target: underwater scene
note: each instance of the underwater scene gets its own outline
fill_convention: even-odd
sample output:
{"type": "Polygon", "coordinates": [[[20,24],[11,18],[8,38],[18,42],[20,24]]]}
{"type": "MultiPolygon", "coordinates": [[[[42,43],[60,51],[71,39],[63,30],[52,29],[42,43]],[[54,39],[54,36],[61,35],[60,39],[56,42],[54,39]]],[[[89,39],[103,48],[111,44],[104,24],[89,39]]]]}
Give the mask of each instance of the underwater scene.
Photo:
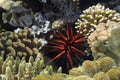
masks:
{"type": "Polygon", "coordinates": [[[120,80],[120,0],[0,0],[0,80],[120,80]]]}

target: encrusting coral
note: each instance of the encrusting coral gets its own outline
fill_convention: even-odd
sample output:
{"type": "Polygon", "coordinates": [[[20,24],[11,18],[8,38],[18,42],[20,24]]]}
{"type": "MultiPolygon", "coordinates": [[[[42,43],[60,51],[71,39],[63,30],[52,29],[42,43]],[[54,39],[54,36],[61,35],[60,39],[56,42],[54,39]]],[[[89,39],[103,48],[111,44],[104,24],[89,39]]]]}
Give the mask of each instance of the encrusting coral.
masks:
{"type": "Polygon", "coordinates": [[[41,46],[41,42],[37,39],[39,38],[35,38],[33,35],[32,33],[31,35],[31,30],[27,28],[23,28],[25,29],[18,31],[18,33],[10,32],[11,31],[2,32],[0,35],[0,54],[4,59],[5,60],[7,56],[12,55],[10,56],[17,57],[15,56],[23,57],[23,56],[27,58],[29,58],[31,56],[36,57],[39,52],[39,47],[41,46]]]}
{"type": "Polygon", "coordinates": [[[104,58],[99,58],[99,59],[95,61],[91,61],[85,60],[87,61],[83,62],[82,66],[77,67],[79,68],[74,68],[70,70],[69,75],[72,75],[66,79],[69,80],[81,80],[81,75],[82,76],[86,76],[87,80],[118,80],[120,79],[119,75],[120,77],[120,67],[116,65],[115,61],[111,58],[109,57],[102,57],[104,58]],[[79,76],[80,78],[78,78],[79,76]]]}
{"type": "Polygon", "coordinates": [[[111,21],[113,21],[120,22],[120,18],[119,13],[115,12],[117,11],[111,10],[108,8],[104,8],[106,7],[100,4],[96,4],[98,5],[94,5],[83,11],[83,14],[80,15],[80,19],[78,19],[76,23],[75,22],[76,26],[77,30],[78,28],[78,32],[83,33],[85,33],[89,35],[92,31],[93,32],[99,23],[105,23],[111,21]]]}

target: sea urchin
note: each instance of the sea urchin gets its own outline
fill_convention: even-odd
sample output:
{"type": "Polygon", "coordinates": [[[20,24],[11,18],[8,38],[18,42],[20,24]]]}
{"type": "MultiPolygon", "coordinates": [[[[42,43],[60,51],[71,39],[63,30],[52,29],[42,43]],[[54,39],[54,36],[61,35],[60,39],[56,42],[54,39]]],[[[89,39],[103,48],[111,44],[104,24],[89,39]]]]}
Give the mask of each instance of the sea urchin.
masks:
{"type": "Polygon", "coordinates": [[[52,58],[48,63],[52,62],[53,61],[58,61],[56,62],[60,65],[58,66],[62,66],[64,71],[62,72],[68,72],[70,68],[71,69],[73,67],[78,66],[78,64],[81,64],[77,62],[83,59],[81,58],[85,58],[83,57],[87,55],[84,52],[84,50],[88,47],[84,44],[86,44],[86,39],[84,35],[77,32],[75,31],[77,30],[73,29],[72,24],[71,22],[69,27],[69,25],[67,22],[67,26],[63,29],[60,29],[56,32],[53,34],[52,33],[53,37],[53,38],[48,41],[47,47],[49,48],[48,53],[46,52],[48,55],[52,57],[52,58]]]}

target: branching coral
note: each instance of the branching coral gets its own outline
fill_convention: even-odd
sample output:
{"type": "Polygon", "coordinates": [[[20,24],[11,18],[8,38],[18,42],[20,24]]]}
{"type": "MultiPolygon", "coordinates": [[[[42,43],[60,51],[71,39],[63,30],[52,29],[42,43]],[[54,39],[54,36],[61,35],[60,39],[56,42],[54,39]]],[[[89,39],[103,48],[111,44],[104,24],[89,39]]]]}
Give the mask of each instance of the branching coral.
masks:
{"type": "Polygon", "coordinates": [[[101,23],[105,23],[109,21],[113,21],[120,22],[120,17],[119,15],[116,11],[112,10],[108,9],[110,8],[104,8],[106,7],[100,4],[97,4],[97,5],[89,7],[88,9],[84,10],[82,15],[80,15],[80,19],[78,19],[78,21],[76,23],[77,26],[76,27],[78,30],[78,32],[83,33],[89,34],[93,31],[94,31],[98,24],[101,23]]]}
{"type": "MultiPolygon", "coordinates": [[[[39,75],[44,75],[48,76],[53,74],[53,70],[52,66],[45,66],[43,57],[41,56],[37,56],[35,59],[35,61],[32,56],[30,56],[29,61],[30,62],[26,62],[24,56],[21,60],[19,57],[16,57],[14,60],[13,56],[8,56],[6,60],[4,61],[0,61],[1,62],[2,62],[0,66],[3,66],[1,67],[0,68],[1,72],[2,71],[0,75],[1,76],[0,78],[4,76],[3,75],[7,78],[10,78],[5,80],[17,80],[15,79],[20,80],[25,79],[25,80],[29,79],[27,80],[32,80],[34,76],[41,74],[39,75]]],[[[62,68],[57,69],[60,71],[61,69],[62,68]]]]}
{"type": "Polygon", "coordinates": [[[1,56],[5,59],[7,56],[11,55],[15,57],[17,56],[22,57],[24,57],[22,56],[29,58],[31,56],[35,57],[38,53],[39,55],[39,50],[37,49],[41,46],[41,42],[37,40],[39,39],[35,38],[34,37],[31,33],[31,30],[27,28],[24,29],[17,32],[19,33],[9,32],[10,31],[2,32],[0,35],[0,52],[1,56]]]}

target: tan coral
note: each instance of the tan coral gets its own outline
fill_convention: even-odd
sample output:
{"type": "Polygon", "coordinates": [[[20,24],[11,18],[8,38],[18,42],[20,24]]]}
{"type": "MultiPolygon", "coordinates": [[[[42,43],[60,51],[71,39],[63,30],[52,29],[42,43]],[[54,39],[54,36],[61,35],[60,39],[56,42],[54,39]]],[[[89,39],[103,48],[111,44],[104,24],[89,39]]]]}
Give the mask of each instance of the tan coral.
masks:
{"type": "Polygon", "coordinates": [[[104,8],[106,7],[100,4],[98,4],[93,6],[92,6],[85,10],[84,10],[82,15],[80,15],[80,19],[78,19],[78,21],[74,24],[78,25],[75,27],[80,30],[77,30],[82,33],[84,33],[88,34],[95,30],[95,29],[99,23],[105,23],[111,21],[120,22],[120,17],[119,15],[116,11],[112,10],[108,9],[110,8],[104,8]]]}
{"type": "Polygon", "coordinates": [[[106,23],[101,23],[97,26],[95,31],[89,35],[88,39],[88,43],[91,48],[93,57],[95,58],[93,59],[97,59],[98,56],[101,56],[106,55],[111,57],[115,59],[117,63],[120,63],[120,57],[119,59],[120,55],[120,52],[119,47],[120,43],[119,36],[120,38],[119,32],[120,34],[120,23],[115,22],[111,21],[106,23]],[[98,53],[102,53],[103,54],[98,54],[98,53]]]}
{"type": "Polygon", "coordinates": [[[108,57],[104,57],[104,58],[98,60],[97,62],[100,69],[99,71],[106,72],[110,69],[116,66],[115,60],[111,59],[113,58],[108,57]]]}
{"type": "Polygon", "coordinates": [[[35,38],[33,34],[32,34],[30,29],[26,28],[24,29],[17,32],[19,33],[9,32],[11,31],[2,32],[0,35],[0,53],[3,58],[6,59],[7,56],[12,55],[14,57],[18,56],[20,57],[24,57],[22,56],[29,58],[31,56],[36,57],[39,52],[39,47],[41,46],[41,42],[37,40],[39,39],[37,38],[35,38]]]}
{"type": "Polygon", "coordinates": [[[111,80],[120,80],[120,70],[116,69],[112,68],[114,69],[110,69],[107,73],[109,75],[111,80]]]}
{"type": "Polygon", "coordinates": [[[100,73],[96,73],[93,77],[93,80],[110,80],[110,78],[107,74],[103,72],[98,72],[100,73]]]}
{"type": "Polygon", "coordinates": [[[115,28],[120,27],[120,24],[116,22],[112,21],[105,23],[101,23],[97,26],[95,31],[89,35],[88,40],[88,42],[91,48],[91,44],[95,42],[93,41],[100,40],[105,41],[103,42],[107,44],[108,42],[108,40],[111,35],[111,30],[115,28]]]}
{"type": "Polygon", "coordinates": [[[93,78],[94,75],[100,72],[104,72],[105,73],[109,71],[110,69],[114,69],[114,68],[120,71],[120,68],[117,67],[115,62],[112,58],[108,57],[102,57],[97,60],[93,61],[89,61],[87,60],[83,62],[82,66],[77,67],[79,68],[71,69],[69,74],[74,77],[82,75],[86,75],[92,78],[93,78]]]}
{"type": "Polygon", "coordinates": [[[60,20],[57,20],[53,22],[51,27],[53,28],[51,29],[57,29],[61,28],[64,24],[64,21],[59,19],[60,20]]]}
{"type": "Polygon", "coordinates": [[[85,74],[83,70],[84,70],[83,67],[80,67],[76,68],[72,68],[69,72],[70,75],[75,76],[84,75],[85,74]]]}
{"type": "Polygon", "coordinates": [[[94,61],[90,61],[86,60],[82,65],[84,73],[91,77],[96,73],[98,72],[98,67],[94,61]]]}
{"type": "Polygon", "coordinates": [[[73,79],[71,80],[92,80],[92,78],[90,78],[90,77],[85,75],[81,75],[81,76],[76,77],[73,79]]]}

